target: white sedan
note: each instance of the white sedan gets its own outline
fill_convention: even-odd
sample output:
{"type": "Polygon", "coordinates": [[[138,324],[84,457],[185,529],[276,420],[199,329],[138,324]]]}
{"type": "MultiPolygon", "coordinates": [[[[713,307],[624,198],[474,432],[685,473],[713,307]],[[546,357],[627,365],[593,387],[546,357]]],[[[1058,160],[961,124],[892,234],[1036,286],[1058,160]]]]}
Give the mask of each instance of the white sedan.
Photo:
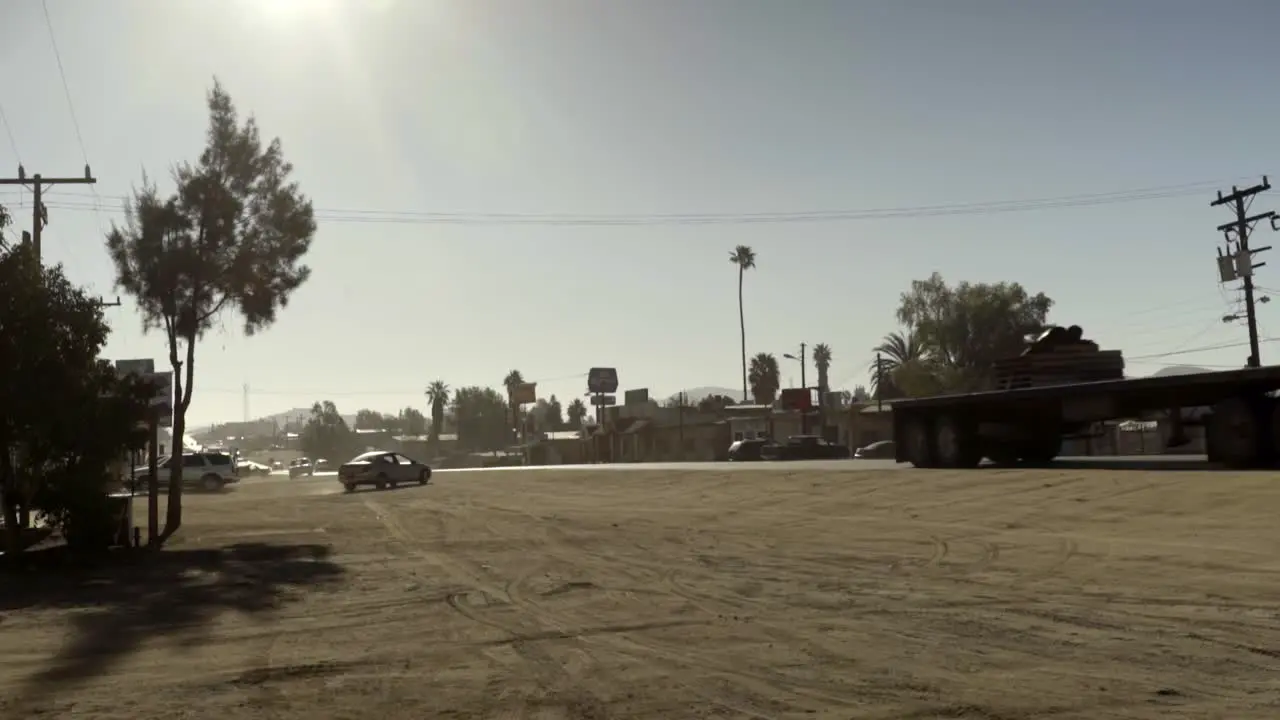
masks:
{"type": "Polygon", "coordinates": [[[347,492],[352,492],[360,485],[372,485],[378,489],[393,488],[402,483],[417,483],[421,485],[427,484],[431,475],[431,467],[398,453],[382,451],[373,451],[362,454],[342,465],[338,471],[338,478],[347,492]]]}

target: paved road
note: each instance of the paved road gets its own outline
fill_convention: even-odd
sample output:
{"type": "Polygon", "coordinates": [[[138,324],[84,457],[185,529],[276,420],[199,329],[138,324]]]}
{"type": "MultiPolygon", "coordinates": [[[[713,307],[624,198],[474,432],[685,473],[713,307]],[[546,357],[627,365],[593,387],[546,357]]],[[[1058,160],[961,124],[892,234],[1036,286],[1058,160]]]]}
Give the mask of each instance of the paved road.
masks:
{"type": "MultiPolygon", "coordinates": [[[[436,469],[434,473],[498,472],[649,471],[659,470],[723,472],[797,471],[802,470],[825,471],[892,471],[910,469],[910,464],[899,464],[891,460],[845,460],[729,463],[725,462],[633,463],[514,467],[450,469],[436,469]]],[[[1052,467],[1062,469],[1111,469],[1156,471],[1203,470],[1212,469],[1204,456],[1169,455],[1149,456],[1059,458],[1052,467]]],[[[337,473],[333,471],[325,471],[298,480],[333,480],[337,473]]],[[[287,472],[272,473],[268,480],[288,480],[287,472]]]]}

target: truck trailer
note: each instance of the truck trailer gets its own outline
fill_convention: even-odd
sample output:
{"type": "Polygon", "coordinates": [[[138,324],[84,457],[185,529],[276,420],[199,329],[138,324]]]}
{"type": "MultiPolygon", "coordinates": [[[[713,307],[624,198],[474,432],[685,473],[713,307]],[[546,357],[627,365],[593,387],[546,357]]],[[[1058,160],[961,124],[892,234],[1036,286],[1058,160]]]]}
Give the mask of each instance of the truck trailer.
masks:
{"type": "Polygon", "coordinates": [[[895,400],[892,409],[897,461],[923,468],[976,468],[984,458],[998,465],[1043,466],[1053,461],[1061,451],[1063,438],[1087,436],[1098,422],[1160,417],[1172,423],[1174,437],[1183,434],[1185,408],[1210,408],[1197,422],[1203,422],[1208,460],[1235,468],[1267,467],[1280,458],[1280,401],[1271,396],[1280,388],[1280,365],[1180,375],[1124,378],[1122,357],[1118,351],[1101,351],[1075,328],[1051,328],[1020,356],[996,364],[994,390],[895,400]]]}

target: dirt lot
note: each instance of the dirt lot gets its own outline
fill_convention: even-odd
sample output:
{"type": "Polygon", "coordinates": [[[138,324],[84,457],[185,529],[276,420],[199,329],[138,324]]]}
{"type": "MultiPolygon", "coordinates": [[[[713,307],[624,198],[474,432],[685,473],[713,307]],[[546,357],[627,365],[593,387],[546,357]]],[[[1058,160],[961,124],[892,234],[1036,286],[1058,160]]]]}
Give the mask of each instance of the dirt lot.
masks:
{"type": "Polygon", "coordinates": [[[191,497],[187,528],[162,561],[58,593],[45,588],[0,591],[0,717],[277,719],[350,718],[816,718],[1280,718],[1280,533],[1280,484],[1273,475],[1079,470],[904,472],[506,472],[441,474],[431,486],[342,496],[330,480],[262,481],[221,496],[191,497]]]}

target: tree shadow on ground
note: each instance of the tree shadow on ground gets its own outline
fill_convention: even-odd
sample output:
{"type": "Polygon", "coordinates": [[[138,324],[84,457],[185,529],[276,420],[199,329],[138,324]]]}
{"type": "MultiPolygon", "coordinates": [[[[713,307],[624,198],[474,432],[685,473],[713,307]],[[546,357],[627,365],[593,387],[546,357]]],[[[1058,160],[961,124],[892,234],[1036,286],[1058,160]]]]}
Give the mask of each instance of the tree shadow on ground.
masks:
{"type": "Polygon", "coordinates": [[[265,615],[293,601],[304,589],[340,583],[344,569],[330,560],[331,549],[324,545],[244,543],[217,549],[166,550],[155,553],[140,551],[115,557],[94,569],[66,570],[57,548],[30,555],[52,554],[47,558],[26,558],[26,573],[0,576],[0,613],[48,610],[84,610],[66,620],[71,626],[69,639],[45,667],[28,678],[16,695],[18,708],[42,701],[69,687],[110,672],[115,665],[150,641],[159,641],[186,650],[198,648],[209,637],[214,620],[228,610],[250,615],[265,615]],[[32,561],[44,566],[41,572],[32,572],[32,561]]]}

